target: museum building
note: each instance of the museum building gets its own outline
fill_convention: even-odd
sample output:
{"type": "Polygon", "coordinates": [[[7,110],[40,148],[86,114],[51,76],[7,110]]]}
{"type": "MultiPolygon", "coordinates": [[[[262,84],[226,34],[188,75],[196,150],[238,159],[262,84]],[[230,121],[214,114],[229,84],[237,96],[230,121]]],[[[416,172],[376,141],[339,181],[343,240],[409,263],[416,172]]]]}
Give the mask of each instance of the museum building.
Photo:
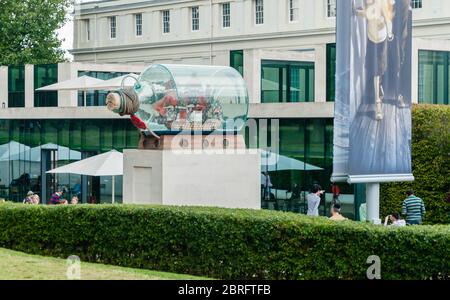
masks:
{"type": "MultiPolygon", "coordinates": [[[[65,185],[72,194],[81,185],[82,203],[105,203],[111,201],[111,178],[44,173],[52,168],[113,149],[119,150],[137,148],[139,133],[127,118],[114,115],[105,108],[106,91],[35,91],[41,87],[85,75],[107,80],[130,73],[140,74],[148,65],[160,63],[211,65],[228,65],[239,71],[247,84],[250,100],[249,117],[266,136],[250,136],[248,130],[243,130],[248,145],[266,149],[276,143],[281,156],[306,163],[303,169],[273,170],[269,172],[272,184],[270,200],[261,199],[262,208],[305,213],[305,196],[313,183],[319,183],[326,191],[320,210],[321,215],[327,215],[332,196],[330,181],[333,157],[333,126],[335,83],[335,0],[310,1],[240,0],[231,1],[128,1],[97,1],[80,5],[75,8],[73,62],[47,65],[0,66],[0,197],[20,202],[29,189],[39,194],[45,202],[57,185],[65,185]],[[271,140],[272,130],[278,130],[278,142],[271,140]]],[[[450,3],[436,0],[412,1],[413,15],[413,55],[412,102],[417,103],[449,104],[450,62],[450,3]]],[[[363,186],[340,184],[344,215],[357,220],[359,205],[365,201],[363,186]]],[[[115,193],[117,202],[122,201],[122,184],[119,176],[115,193]]]]}

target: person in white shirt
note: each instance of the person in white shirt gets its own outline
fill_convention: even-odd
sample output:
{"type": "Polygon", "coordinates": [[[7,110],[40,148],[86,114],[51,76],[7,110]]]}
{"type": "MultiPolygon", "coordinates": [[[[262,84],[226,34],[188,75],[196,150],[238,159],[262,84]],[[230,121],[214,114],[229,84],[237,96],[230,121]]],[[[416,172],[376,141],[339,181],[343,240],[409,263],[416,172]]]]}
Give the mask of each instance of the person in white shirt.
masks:
{"type": "Polygon", "coordinates": [[[406,226],[406,221],[400,219],[400,215],[398,213],[394,213],[390,215],[388,215],[385,219],[384,226],[397,227],[402,227],[406,226]],[[388,226],[388,221],[391,221],[391,224],[389,225],[388,226]]]}
{"type": "Polygon", "coordinates": [[[321,199],[320,197],[324,192],[319,184],[315,184],[312,189],[310,193],[307,195],[307,202],[308,206],[307,213],[308,216],[319,216],[318,208],[320,204],[321,199]]]}

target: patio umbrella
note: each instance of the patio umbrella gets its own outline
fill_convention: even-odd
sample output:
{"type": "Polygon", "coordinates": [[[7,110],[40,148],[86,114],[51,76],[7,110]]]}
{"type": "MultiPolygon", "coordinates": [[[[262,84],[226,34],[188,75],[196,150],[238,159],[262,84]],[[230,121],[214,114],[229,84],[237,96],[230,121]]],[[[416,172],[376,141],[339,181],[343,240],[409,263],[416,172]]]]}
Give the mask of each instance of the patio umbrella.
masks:
{"type": "Polygon", "coordinates": [[[302,161],[298,160],[276,153],[263,150],[259,150],[261,151],[261,165],[263,166],[262,170],[270,172],[271,171],[296,170],[307,171],[322,170],[322,168],[306,163],[302,161]]]}
{"type": "Polygon", "coordinates": [[[41,162],[41,149],[54,149],[58,151],[57,160],[81,160],[81,152],[62,146],[50,143],[39,146],[33,147],[34,148],[29,148],[24,151],[15,154],[10,156],[10,161],[19,160],[35,162],[41,162]]]}
{"type": "Polygon", "coordinates": [[[92,90],[92,86],[99,83],[103,82],[103,80],[88,76],[85,75],[80,77],[60,82],[50,85],[43,87],[37,89],[37,91],[55,91],[64,90],[83,90],[84,94],[84,101],[83,106],[87,105],[86,104],[86,90],[92,90]]]}
{"type": "Polygon", "coordinates": [[[112,203],[114,203],[115,189],[115,176],[123,175],[123,154],[115,150],[111,150],[111,151],[75,162],[52,170],[45,172],[54,174],[57,173],[63,173],[83,175],[92,176],[112,176],[112,203]]]}
{"type": "Polygon", "coordinates": [[[122,87],[122,82],[124,83],[124,87],[133,87],[136,82],[135,78],[136,80],[139,76],[137,74],[131,73],[129,74],[113,78],[96,84],[92,86],[92,89],[97,90],[111,90],[118,89],[122,87]]]}
{"type": "Polygon", "coordinates": [[[19,154],[29,150],[31,148],[30,147],[15,141],[11,141],[8,143],[0,145],[0,161],[9,161],[12,156],[14,156],[19,155],[19,154]]]}

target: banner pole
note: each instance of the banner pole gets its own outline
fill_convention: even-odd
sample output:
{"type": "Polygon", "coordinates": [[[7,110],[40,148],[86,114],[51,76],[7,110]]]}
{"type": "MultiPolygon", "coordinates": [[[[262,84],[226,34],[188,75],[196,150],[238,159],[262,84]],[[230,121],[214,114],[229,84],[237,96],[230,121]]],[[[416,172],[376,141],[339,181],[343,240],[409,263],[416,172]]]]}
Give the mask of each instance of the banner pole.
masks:
{"type": "Polygon", "coordinates": [[[381,224],[380,213],[380,184],[378,183],[367,183],[366,185],[367,217],[366,219],[368,220],[374,224],[379,225],[381,224]]]}
{"type": "Polygon", "coordinates": [[[112,204],[116,203],[115,202],[115,176],[112,176],[112,204]]]}

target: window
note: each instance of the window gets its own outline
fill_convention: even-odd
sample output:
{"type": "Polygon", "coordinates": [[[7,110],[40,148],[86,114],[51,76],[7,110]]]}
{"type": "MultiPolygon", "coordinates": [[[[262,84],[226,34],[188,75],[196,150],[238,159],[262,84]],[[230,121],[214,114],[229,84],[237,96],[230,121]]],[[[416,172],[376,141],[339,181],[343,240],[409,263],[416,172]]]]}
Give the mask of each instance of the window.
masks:
{"type": "Polygon", "coordinates": [[[327,78],[326,85],[327,97],[327,101],[331,102],[335,101],[335,87],[336,59],[336,44],[334,43],[332,44],[327,44],[326,49],[326,66],[327,78]]]}
{"type": "Polygon", "coordinates": [[[110,39],[115,39],[116,37],[117,24],[116,21],[116,16],[113,16],[109,18],[110,32],[110,39]]]}
{"type": "Polygon", "coordinates": [[[289,18],[290,22],[294,22],[299,20],[299,0],[289,0],[289,18]]]}
{"type": "Polygon", "coordinates": [[[84,25],[86,37],[86,41],[89,41],[90,39],[90,21],[91,20],[87,19],[85,20],[84,21],[84,25]]]}
{"type": "Polygon", "coordinates": [[[255,23],[259,25],[264,23],[264,0],[255,0],[255,23]]]}
{"type": "Polygon", "coordinates": [[[438,51],[430,51],[420,50],[419,53],[419,94],[418,99],[419,103],[442,104],[449,104],[450,92],[449,86],[450,84],[450,52],[438,51]]]}
{"type": "Polygon", "coordinates": [[[336,17],[336,0],[327,0],[327,17],[336,17]]]}
{"type": "Polygon", "coordinates": [[[230,51],[230,66],[238,71],[241,75],[242,77],[244,74],[244,64],[243,59],[244,53],[243,55],[243,50],[233,50],[235,51],[230,51]]]}
{"type": "Polygon", "coordinates": [[[222,27],[225,28],[229,28],[231,25],[231,18],[230,3],[223,3],[222,6],[222,27]]]}
{"type": "Polygon", "coordinates": [[[277,61],[263,60],[261,63],[261,103],[268,103],[295,102],[314,102],[314,62],[289,62],[285,61],[281,62],[277,61]]]}
{"type": "Polygon", "coordinates": [[[9,66],[8,69],[8,107],[25,107],[25,68],[24,64],[19,66],[9,66]]]}
{"type": "MultiPolygon", "coordinates": [[[[34,65],[34,88],[37,89],[48,85],[53,84],[58,82],[58,64],[47,64],[43,65],[34,65]]],[[[58,95],[57,91],[35,91],[34,96],[34,107],[58,107],[58,95]]]]}
{"type": "Polygon", "coordinates": [[[422,0],[412,0],[412,3],[411,4],[413,9],[423,8],[422,7],[422,0]]]}
{"type": "Polygon", "coordinates": [[[198,31],[199,29],[199,8],[198,6],[196,7],[192,7],[191,10],[191,25],[192,31],[198,31]]]}
{"type": "Polygon", "coordinates": [[[163,11],[162,12],[163,29],[163,33],[170,33],[170,12],[169,10],[165,10],[163,11]]]}
{"type": "Polygon", "coordinates": [[[142,13],[137,13],[139,14],[135,14],[135,32],[136,36],[142,36],[142,13]]]}

